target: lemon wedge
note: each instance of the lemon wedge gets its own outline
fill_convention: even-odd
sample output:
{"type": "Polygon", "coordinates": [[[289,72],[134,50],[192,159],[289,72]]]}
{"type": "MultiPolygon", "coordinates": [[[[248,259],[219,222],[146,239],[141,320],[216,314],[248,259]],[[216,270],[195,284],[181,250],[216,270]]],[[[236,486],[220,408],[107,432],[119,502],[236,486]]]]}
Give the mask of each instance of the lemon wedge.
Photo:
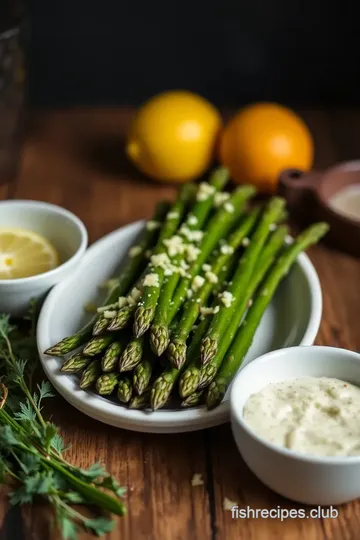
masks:
{"type": "Polygon", "coordinates": [[[0,279],[6,280],[29,277],[43,273],[53,269],[59,265],[59,256],[56,250],[48,240],[40,235],[34,232],[18,228],[0,228],[0,279]]]}

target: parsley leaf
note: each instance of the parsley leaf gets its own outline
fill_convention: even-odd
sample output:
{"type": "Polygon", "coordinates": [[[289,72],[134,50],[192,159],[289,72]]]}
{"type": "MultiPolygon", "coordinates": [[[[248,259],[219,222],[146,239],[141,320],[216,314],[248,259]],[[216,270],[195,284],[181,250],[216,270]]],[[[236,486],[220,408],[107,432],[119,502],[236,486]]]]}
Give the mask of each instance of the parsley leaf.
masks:
{"type": "Polygon", "coordinates": [[[60,517],[59,521],[61,525],[61,530],[62,536],[64,540],[77,540],[77,527],[75,523],[68,518],[66,517],[60,517]]]}
{"type": "Polygon", "coordinates": [[[112,531],[114,527],[114,522],[111,520],[106,518],[100,517],[101,518],[87,519],[85,521],[85,527],[91,530],[95,534],[99,536],[112,531]]]}

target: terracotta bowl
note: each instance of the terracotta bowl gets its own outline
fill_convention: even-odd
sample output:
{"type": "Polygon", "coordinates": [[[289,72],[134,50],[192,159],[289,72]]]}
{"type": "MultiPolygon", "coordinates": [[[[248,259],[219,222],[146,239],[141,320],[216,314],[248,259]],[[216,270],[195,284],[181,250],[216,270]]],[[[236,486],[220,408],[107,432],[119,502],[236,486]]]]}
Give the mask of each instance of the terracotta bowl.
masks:
{"type": "Polygon", "coordinates": [[[318,171],[305,172],[297,169],[287,169],[280,174],[278,192],[282,196],[287,200],[289,208],[292,214],[307,222],[317,220],[327,221],[330,225],[330,230],[326,238],[327,243],[354,256],[360,257],[360,222],[335,211],[331,206],[330,200],[336,194],[348,186],[358,185],[360,190],[360,160],[341,163],[322,172],[318,171]]]}

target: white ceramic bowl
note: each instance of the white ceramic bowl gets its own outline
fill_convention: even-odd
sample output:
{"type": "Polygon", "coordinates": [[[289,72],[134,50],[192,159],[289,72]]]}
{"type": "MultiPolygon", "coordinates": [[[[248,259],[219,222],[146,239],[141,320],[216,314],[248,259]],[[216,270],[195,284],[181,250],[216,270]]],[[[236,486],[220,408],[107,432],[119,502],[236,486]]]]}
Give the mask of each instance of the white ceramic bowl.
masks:
{"type": "MultiPolygon", "coordinates": [[[[117,402],[102,398],[90,391],[79,390],[77,377],[60,373],[61,359],[44,355],[43,351],[63,338],[78,330],[85,321],[83,307],[86,302],[94,301],[99,292],[98,286],[108,278],[115,275],[120,261],[143,227],[143,222],[138,222],[117,230],[98,241],[89,248],[83,259],[81,267],[77,272],[52,290],[45,302],[38,321],[37,334],[38,349],[45,372],[60,394],[79,410],[100,421],[119,427],[138,431],[170,433],[201,429],[221,424],[229,420],[229,403],[227,394],[220,406],[209,412],[203,407],[175,410],[165,409],[154,412],[128,409],[117,402]]],[[[322,299],[319,281],[315,270],[307,256],[302,253],[289,275],[282,283],[263,317],[251,347],[244,361],[246,363],[266,352],[283,347],[312,344],[316,336],[320,323],[322,307],[322,299]]]]}
{"type": "Polygon", "coordinates": [[[244,460],[253,472],[263,483],[276,492],[292,500],[307,504],[324,505],[334,505],[344,503],[360,497],[360,456],[342,457],[321,457],[307,455],[280,447],[266,441],[254,433],[243,418],[244,406],[250,396],[264,388],[267,384],[303,376],[318,377],[324,376],[341,379],[360,386],[360,354],[337,348],[316,346],[314,347],[294,347],[275,351],[264,355],[242,369],[237,375],[233,383],[230,400],[232,430],[239,450],[244,460]]]}
{"type": "Polygon", "coordinates": [[[55,205],[39,201],[21,200],[7,200],[0,202],[0,227],[17,227],[30,230],[44,236],[52,243],[59,253],[62,263],[56,269],[34,276],[11,280],[0,280],[0,311],[14,315],[24,314],[31,299],[43,297],[51,287],[70,275],[77,267],[87,247],[88,239],[87,231],[82,221],[69,211],[55,205]]]}

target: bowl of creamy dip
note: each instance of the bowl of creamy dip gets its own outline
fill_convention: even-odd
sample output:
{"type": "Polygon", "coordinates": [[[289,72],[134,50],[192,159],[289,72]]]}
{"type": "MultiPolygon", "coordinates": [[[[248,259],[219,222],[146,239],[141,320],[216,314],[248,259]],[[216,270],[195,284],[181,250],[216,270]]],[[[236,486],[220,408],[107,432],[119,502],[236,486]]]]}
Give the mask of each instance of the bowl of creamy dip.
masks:
{"type": "Polygon", "coordinates": [[[263,355],[240,370],[233,383],[230,400],[232,431],[239,450],[246,464],[261,481],[275,492],[300,503],[320,505],[331,505],[344,503],[360,497],[360,354],[339,348],[316,346],[303,346],[282,349],[263,355]]]}

